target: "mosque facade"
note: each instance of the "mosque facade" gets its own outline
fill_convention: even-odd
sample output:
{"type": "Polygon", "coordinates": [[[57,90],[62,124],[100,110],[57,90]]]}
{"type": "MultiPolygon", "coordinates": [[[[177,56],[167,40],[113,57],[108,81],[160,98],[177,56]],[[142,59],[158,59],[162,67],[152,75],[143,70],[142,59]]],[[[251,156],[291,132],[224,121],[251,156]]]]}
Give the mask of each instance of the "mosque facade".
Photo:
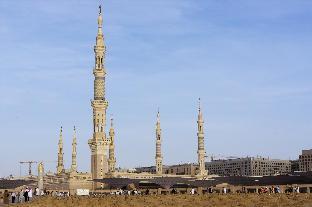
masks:
{"type": "Polygon", "coordinates": [[[95,181],[107,178],[127,178],[136,179],[162,177],[174,177],[178,176],[183,177],[187,176],[202,177],[207,175],[205,168],[205,160],[203,117],[200,105],[199,107],[198,120],[198,131],[197,135],[198,139],[198,163],[194,165],[199,167],[192,167],[191,174],[178,175],[179,169],[173,170],[163,169],[163,158],[161,148],[162,139],[160,121],[160,112],[157,113],[156,130],[156,134],[155,171],[149,171],[133,172],[116,170],[115,143],[115,132],[112,117],[110,120],[110,127],[108,133],[106,133],[106,120],[107,116],[108,102],[105,96],[105,80],[106,76],[105,59],[106,46],[104,41],[102,9],[100,5],[97,22],[98,26],[96,40],[94,48],[95,62],[93,69],[94,85],[93,99],[91,100],[93,129],[91,138],[87,141],[91,152],[90,160],[91,172],[77,172],[77,141],[76,128],[74,127],[72,146],[72,159],[70,169],[65,169],[64,165],[63,136],[63,128],[61,127],[59,136],[57,160],[56,173],[43,173],[43,163],[39,164],[38,173],[44,176],[38,179],[42,181],[40,185],[51,186],[52,189],[59,185],[64,189],[69,189],[73,191],[78,188],[99,189],[106,187],[101,183],[95,181]]]}

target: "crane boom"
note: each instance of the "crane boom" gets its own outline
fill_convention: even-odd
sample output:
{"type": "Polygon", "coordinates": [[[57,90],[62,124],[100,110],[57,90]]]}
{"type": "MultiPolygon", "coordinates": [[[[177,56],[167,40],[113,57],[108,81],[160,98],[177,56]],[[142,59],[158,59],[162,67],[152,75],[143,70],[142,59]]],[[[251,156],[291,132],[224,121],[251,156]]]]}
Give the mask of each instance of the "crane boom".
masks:
{"type": "Polygon", "coordinates": [[[34,163],[38,163],[38,161],[21,161],[18,163],[23,164],[28,164],[28,172],[29,176],[32,176],[32,164],[34,163]]]}
{"type": "MultiPolygon", "coordinates": [[[[48,160],[50,161],[35,161],[31,160],[33,161],[22,161],[18,162],[20,163],[20,165],[24,164],[28,164],[28,175],[31,176],[32,176],[32,164],[41,162],[48,163],[53,163],[57,161],[48,160]]],[[[21,166],[20,167],[20,177],[21,175],[21,166]]]]}

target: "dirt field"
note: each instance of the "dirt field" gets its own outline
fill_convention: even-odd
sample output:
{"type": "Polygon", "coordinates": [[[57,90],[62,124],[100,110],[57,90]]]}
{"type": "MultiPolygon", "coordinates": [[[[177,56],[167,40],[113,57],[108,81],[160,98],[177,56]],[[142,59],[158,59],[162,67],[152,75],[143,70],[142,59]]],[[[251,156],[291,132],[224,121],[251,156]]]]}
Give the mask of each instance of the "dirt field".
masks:
{"type": "Polygon", "coordinates": [[[79,207],[77,206],[86,207],[158,207],[199,207],[203,206],[208,207],[312,207],[312,194],[294,194],[290,195],[284,194],[260,195],[254,194],[242,194],[240,195],[236,194],[220,195],[215,194],[211,195],[177,195],[145,196],[108,196],[100,198],[77,197],[63,198],[57,198],[47,197],[36,200],[30,203],[17,205],[24,207],[28,206],[35,207],[46,207],[50,206],[55,207],[79,207]]]}

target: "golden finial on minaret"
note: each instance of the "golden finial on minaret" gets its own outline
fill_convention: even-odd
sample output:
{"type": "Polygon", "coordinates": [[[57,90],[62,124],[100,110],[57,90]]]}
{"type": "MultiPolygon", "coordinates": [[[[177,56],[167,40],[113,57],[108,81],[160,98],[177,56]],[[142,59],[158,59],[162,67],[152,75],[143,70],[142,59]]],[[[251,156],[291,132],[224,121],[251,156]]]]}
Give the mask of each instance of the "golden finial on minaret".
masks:
{"type": "Polygon", "coordinates": [[[113,118],[112,114],[110,119],[111,123],[111,128],[113,128],[113,118]]]}
{"type": "Polygon", "coordinates": [[[62,134],[63,130],[61,125],[59,137],[59,143],[63,141],[62,134]]]}
{"type": "Polygon", "coordinates": [[[59,145],[62,144],[63,144],[63,140],[62,133],[63,131],[62,126],[61,126],[59,138],[59,145]]]}
{"type": "Polygon", "coordinates": [[[160,122],[160,113],[159,108],[158,106],[157,117],[157,122],[160,122]]]}
{"type": "Polygon", "coordinates": [[[74,124],[74,130],[73,128],[74,132],[74,134],[73,137],[74,135],[73,139],[76,143],[76,128],[74,124]]]}
{"type": "Polygon", "coordinates": [[[101,28],[102,28],[102,21],[103,23],[102,12],[101,5],[99,6],[99,10],[98,23],[98,27],[101,28]]]}
{"type": "Polygon", "coordinates": [[[202,120],[202,116],[201,105],[201,98],[199,98],[198,101],[198,113],[199,111],[198,116],[198,120],[202,120]]]}

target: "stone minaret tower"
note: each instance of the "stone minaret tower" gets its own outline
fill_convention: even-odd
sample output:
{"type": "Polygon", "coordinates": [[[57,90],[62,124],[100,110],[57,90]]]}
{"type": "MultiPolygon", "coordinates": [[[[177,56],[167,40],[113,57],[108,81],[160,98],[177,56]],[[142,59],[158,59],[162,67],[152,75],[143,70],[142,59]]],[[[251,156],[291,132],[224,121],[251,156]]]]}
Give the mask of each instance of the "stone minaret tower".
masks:
{"type": "Polygon", "coordinates": [[[109,172],[111,173],[115,172],[115,163],[116,165],[115,150],[114,140],[115,134],[113,124],[113,118],[111,118],[111,125],[109,133],[110,140],[109,149],[109,160],[108,158],[109,172]]]}
{"type": "Polygon", "coordinates": [[[62,127],[61,127],[59,139],[58,146],[58,155],[57,170],[57,174],[60,174],[64,172],[64,166],[63,155],[64,157],[63,148],[63,142],[62,131],[62,127]]]}
{"type": "Polygon", "coordinates": [[[76,148],[77,144],[76,133],[76,129],[74,125],[74,132],[72,146],[72,157],[71,172],[77,172],[77,153],[76,148]]]}
{"type": "Polygon", "coordinates": [[[159,110],[157,114],[156,131],[156,154],[155,158],[156,164],[156,174],[161,175],[162,173],[162,167],[163,169],[162,162],[161,145],[161,134],[160,119],[160,115],[159,110]]]}
{"type": "Polygon", "coordinates": [[[198,122],[198,134],[197,132],[198,140],[198,152],[197,150],[198,157],[199,171],[199,175],[203,175],[207,174],[206,170],[205,169],[205,157],[204,140],[204,130],[203,126],[204,122],[202,113],[201,109],[200,100],[199,98],[199,106],[198,119],[197,124],[198,122]]]}
{"type": "Polygon", "coordinates": [[[108,172],[107,153],[107,145],[109,142],[106,138],[105,130],[106,122],[106,111],[109,103],[105,99],[105,79],[106,71],[104,67],[105,52],[106,48],[104,44],[104,40],[102,28],[102,21],[103,23],[102,15],[101,6],[99,7],[98,24],[98,31],[96,39],[96,45],[94,46],[95,60],[95,65],[93,70],[94,80],[94,99],[90,102],[93,109],[93,136],[89,139],[88,143],[90,147],[91,151],[91,169],[92,179],[99,179],[103,178],[104,174],[108,172]]]}
{"type": "Polygon", "coordinates": [[[41,194],[44,189],[44,167],[43,162],[40,162],[38,165],[38,186],[39,192],[40,194],[38,195],[42,195],[41,194]]]}

